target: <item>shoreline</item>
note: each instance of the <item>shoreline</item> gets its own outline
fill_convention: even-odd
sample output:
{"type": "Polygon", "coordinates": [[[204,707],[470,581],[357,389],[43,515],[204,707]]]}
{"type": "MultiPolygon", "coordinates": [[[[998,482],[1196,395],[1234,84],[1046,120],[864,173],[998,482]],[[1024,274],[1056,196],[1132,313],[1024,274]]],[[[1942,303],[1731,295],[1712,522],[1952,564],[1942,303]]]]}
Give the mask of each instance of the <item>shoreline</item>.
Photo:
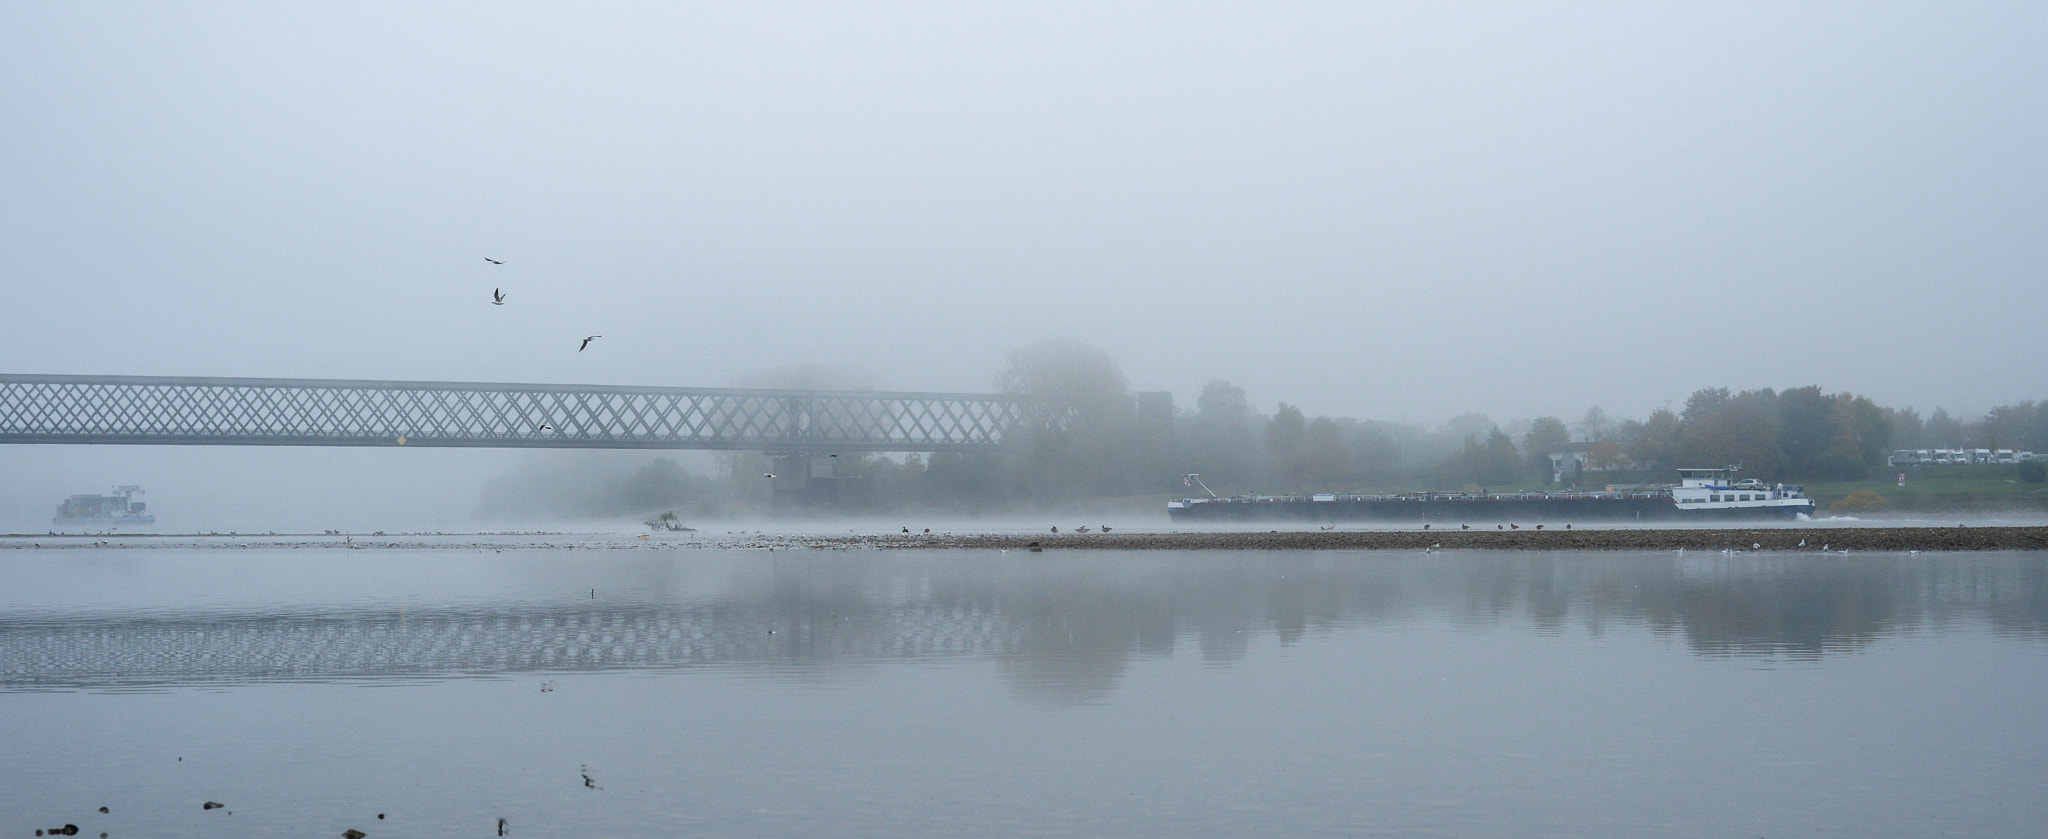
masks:
{"type": "Polygon", "coordinates": [[[555,532],[312,534],[0,534],[0,550],[162,549],[517,550],[733,549],[798,550],[1072,550],[1177,551],[1242,550],[1400,551],[1429,550],[1594,551],[1662,551],[1687,550],[1804,553],[1863,551],[1949,551],[2048,550],[2048,526],[1954,526],[1946,527],[1819,527],[1676,529],[1312,531],[1263,531],[1148,532],[1073,534],[957,533],[921,534],[791,534],[732,532],[724,534],[587,534],[555,532]]]}
{"type": "Polygon", "coordinates": [[[1985,527],[1911,527],[1704,529],[1457,531],[1218,532],[1210,533],[1055,535],[1048,537],[953,537],[963,547],[1013,548],[1036,541],[1046,549],[1202,550],[1513,550],[1517,551],[1722,550],[1819,553],[1825,547],[1831,551],[1939,551],[2048,550],[2048,527],[1989,526],[1985,527]]]}

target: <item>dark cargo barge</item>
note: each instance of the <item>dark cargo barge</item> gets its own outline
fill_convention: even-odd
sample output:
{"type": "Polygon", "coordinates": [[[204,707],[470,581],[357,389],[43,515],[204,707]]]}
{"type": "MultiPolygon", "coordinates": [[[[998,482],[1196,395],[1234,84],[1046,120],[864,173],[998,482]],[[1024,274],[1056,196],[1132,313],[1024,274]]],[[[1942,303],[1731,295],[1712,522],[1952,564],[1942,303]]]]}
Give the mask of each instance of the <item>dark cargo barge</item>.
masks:
{"type": "Polygon", "coordinates": [[[1627,490],[1493,493],[1420,493],[1377,495],[1328,494],[1186,498],[1167,502],[1169,517],[1176,522],[1289,521],[1321,522],[1366,521],[1439,523],[1508,522],[1549,523],[1635,521],[1792,519],[1813,514],[1815,506],[1802,487],[1731,479],[1735,468],[1719,469],[1680,469],[1680,485],[1627,490]]]}

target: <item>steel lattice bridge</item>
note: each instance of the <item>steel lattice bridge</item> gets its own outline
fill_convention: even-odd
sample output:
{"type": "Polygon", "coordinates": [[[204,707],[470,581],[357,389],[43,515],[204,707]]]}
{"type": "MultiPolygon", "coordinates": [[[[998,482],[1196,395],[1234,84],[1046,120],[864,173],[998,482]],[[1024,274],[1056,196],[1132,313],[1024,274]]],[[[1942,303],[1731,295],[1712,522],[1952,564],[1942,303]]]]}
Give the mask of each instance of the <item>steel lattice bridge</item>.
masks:
{"type": "Polygon", "coordinates": [[[990,394],[772,390],[439,382],[0,374],[0,443],[53,444],[360,446],[748,450],[784,455],[837,452],[993,451],[1023,416],[1024,401],[990,394]]]}

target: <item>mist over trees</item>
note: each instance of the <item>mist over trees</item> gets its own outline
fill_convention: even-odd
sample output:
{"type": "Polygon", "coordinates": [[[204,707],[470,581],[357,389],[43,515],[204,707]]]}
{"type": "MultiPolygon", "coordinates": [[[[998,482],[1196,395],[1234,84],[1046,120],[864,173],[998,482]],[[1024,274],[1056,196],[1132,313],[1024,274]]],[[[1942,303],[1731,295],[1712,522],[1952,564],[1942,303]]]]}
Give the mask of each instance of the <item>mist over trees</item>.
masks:
{"type": "MultiPolygon", "coordinates": [[[[1905,448],[2007,448],[2048,453],[2048,403],[2020,402],[1966,421],[1937,408],[1924,419],[1913,407],[1881,407],[1866,397],[1811,385],[1784,390],[1703,388],[1690,393],[1679,410],[1658,409],[1645,418],[1614,417],[1595,405],[1569,420],[1555,415],[1498,423],[1482,413],[1459,414],[1439,426],[1316,415],[1286,401],[1262,412],[1244,388],[1219,378],[1205,384],[1191,406],[1174,407],[1169,394],[1134,391],[1114,359],[1098,348],[1071,341],[1047,341],[1014,350],[992,382],[996,390],[1030,402],[1027,420],[1007,433],[1009,445],[997,453],[842,454],[833,461],[833,510],[858,515],[920,510],[961,516],[1081,506],[1120,498],[1147,503],[1164,494],[1197,493],[1190,472],[1219,494],[1503,489],[1671,481],[1674,468],[1741,465],[1743,476],[1774,482],[1858,480],[1883,472],[1888,451],[1905,448]]],[[[575,459],[537,460],[487,487],[481,511],[492,516],[616,517],[673,511],[689,520],[767,512],[771,487],[759,478],[771,461],[759,453],[718,454],[708,475],[694,475],[672,458],[618,455],[597,468],[575,459]]],[[[736,381],[738,386],[819,389],[868,386],[857,374],[805,365],[736,381]]]]}

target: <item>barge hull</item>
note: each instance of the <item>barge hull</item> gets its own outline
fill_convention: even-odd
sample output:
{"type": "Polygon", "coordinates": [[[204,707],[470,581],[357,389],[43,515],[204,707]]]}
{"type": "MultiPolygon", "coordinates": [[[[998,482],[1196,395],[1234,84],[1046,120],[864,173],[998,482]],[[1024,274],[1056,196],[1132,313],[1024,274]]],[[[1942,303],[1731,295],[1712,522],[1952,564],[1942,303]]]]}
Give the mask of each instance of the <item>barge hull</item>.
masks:
{"type": "Polygon", "coordinates": [[[1790,520],[1813,511],[1812,504],[1683,511],[1668,497],[1556,498],[1479,497],[1308,501],[1295,499],[1251,500],[1221,499],[1211,500],[1195,499],[1168,508],[1172,522],[1297,521],[1305,522],[1368,521],[1431,523],[1516,522],[1544,523],[1647,521],[1790,520]]]}

